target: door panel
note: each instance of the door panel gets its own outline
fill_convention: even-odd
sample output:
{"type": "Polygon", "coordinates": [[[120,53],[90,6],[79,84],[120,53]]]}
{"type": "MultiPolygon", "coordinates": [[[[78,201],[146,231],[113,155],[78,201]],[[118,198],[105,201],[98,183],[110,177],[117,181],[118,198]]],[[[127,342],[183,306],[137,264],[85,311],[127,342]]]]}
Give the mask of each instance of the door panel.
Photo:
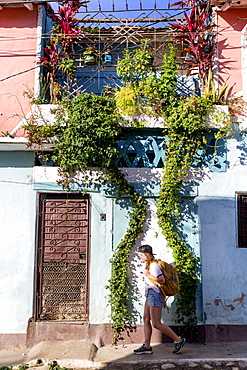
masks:
{"type": "Polygon", "coordinates": [[[63,321],[87,321],[88,315],[88,277],[87,270],[89,234],[89,198],[79,199],[71,198],[70,200],[69,196],[65,199],[56,198],[52,199],[42,199],[40,203],[41,210],[40,217],[38,260],[37,286],[36,319],[44,321],[50,320],[63,321]]]}

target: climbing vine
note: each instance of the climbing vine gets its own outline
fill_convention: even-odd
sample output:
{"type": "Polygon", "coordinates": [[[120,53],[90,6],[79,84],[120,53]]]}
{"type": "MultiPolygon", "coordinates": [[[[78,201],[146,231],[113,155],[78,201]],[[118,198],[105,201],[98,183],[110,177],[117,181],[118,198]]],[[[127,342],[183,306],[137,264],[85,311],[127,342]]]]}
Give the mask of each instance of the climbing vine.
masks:
{"type": "MultiPolygon", "coordinates": [[[[163,115],[165,126],[164,134],[168,139],[164,170],[160,189],[157,212],[159,225],[166,239],[168,246],[172,248],[174,260],[180,275],[181,289],[176,301],[177,322],[181,325],[188,338],[197,339],[197,331],[196,299],[200,270],[200,260],[186,242],[186,237],[183,232],[183,217],[181,203],[181,192],[188,171],[192,165],[196,165],[199,150],[204,148],[207,143],[204,135],[208,129],[205,124],[208,114],[213,111],[213,105],[218,101],[217,96],[213,101],[210,97],[204,96],[192,95],[186,98],[177,93],[177,73],[176,50],[170,43],[168,51],[164,56],[162,70],[159,76],[155,73],[149,63],[144,64],[139,74],[138,66],[133,67],[136,55],[138,60],[143,56],[150,55],[151,51],[146,42],[138,50],[126,53],[120,63],[118,70],[123,78],[125,84],[116,95],[116,103],[122,114],[135,114],[137,110],[163,115]],[[128,89],[128,105],[123,95],[128,89]],[[147,103],[148,108],[142,106],[147,103]]],[[[221,123],[221,127],[216,134],[217,139],[229,135],[231,131],[231,124],[228,115],[224,114],[216,123],[221,123]]],[[[208,89],[210,96],[212,89],[212,84],[208,89]]],[[[151,60],[150,56],[147,61],[151,60]]]]}
{"type": "Polygon", "coordinates": [[[132,324],[132,320],[128,308],[128,304],[131,300],[131,288],[128,281],[129,265],[130,252],[138,237],[142,232],[144,223],[146,216],[146,202],[123,177],[122,173],[119,171],[114,177],[121,186],[120,188],[127,194],[129,195],[132,201],[132,210],[129,216],[129,221],[128,228],[123,238],[118,245],[111,260],[112,272],[108,288],[110,292],[108,301],[111,306],[111,315],[113,334],[113,344],[117,344],[119,340],[123,339],[123,333],[125,330],[129,336],[134,328],[132,324]]]}
{"type": "Polygon", "coordinates": [[[61,168],[63,172],[63,182],[66,186],[70,186],[73,176],[74,171],[83,171],[85,175],[85,184],[93,180],[87,175],[87,171],[93,168],[98,170],[98,176],[94,180],[96,183],[105,182],[110,182],[112,186],[116,185],[119,199],[123,194],[129,196],[131,201],[131,210],[129,216],[129,224],[126,233],[116,248],[113,256],[111,260],[112,269],[111,276],[108,287],[110,293],[108,301],[111,307],[111,318],[113,333],[113,343],[117,343],[122,337],[123,331],[131,332],[133,329],[131,322],[131,317],[128,308],[128,303],[131,299],[128,278],[130,252],[142,230],[146,215],[146,203],[142,197],[136,192],[134,188],[125,178],[123,173],[116,167],[116,160],[119,154],[116,145],[116,140],[123,130],[119,124],[120,117],[114,112],[116,111],[115,100],[107,97],[101,97],[91,94],[82,94],[66,104],[67,118],[61,117],[59,121],[64,120],[66,125],[62,139],[55,145],[53,159],[61,168]]]}
{"type": "Polygon", "coordinates": [[[24,127],[28,135],[29,145],[36,144],[40,145],[44,141],[52,142],[54,146],[51,158],[47,157],[47,161],[51,159],[60,169],[60,178],[59,183],[66,189],[71,189],[75,183],[84,189],[89,183],[95,183],[95,187],[102,183],[109,183],[116,188],[118,199],[124,194],[131,199],[131,210],[129,216],[129,223],[126,233],[116,248],[111,260],[112,272],[108,287],[109,291],[109,303],[111,307],[111,318],[113,333],[113,343],[117,343],[122,337],[122,333],[126,330],[128,334],[133,330],[131,317],[128,308],[128,304],[131,298],[129,282],[129,264],[130,252],[142,230],[146,215],[146,202],[135,190],[133,186],[126,180],[124,174],[117,167],[116,163],[119,153],[116,147],[116,140],[121,134],[122,128],[119,124],[120,118],[116,111],[115,100],[108,97],[85,93],[63,104],[63,108],[58,109],[56,123],[52,125],[37,125],[34,120],[30,119],[29,123],[24,127]],[[92,167],[97,176],[92,177],[92,167]],[[80,175],[78,180],[76,175],[79,171],[80,175]]]}
{"type": "Polygon", "coordinates": [[[176,300],[176,306],[177,322],[182,325],[187,337],[195,339],[197,331],[196,328],[197,323],[196,308],[196,296],[198,287],[199,267],[199,257],[195,256],[192,249],[186,244],[186,240],[183,236],[183,232],[181,202],[181,189],[188,171],[195,162],[199,149],[203,148],[204,143],[205,125],[206,116],[212,105],[208,99],[191,97],[184,100],[180,100],[171,106],[167,118],[167,127],[166,132],[169,139],[168,147],[166,153],[166,161],[163,173],[158,203],[157,214],[159,219],[158,223],[167,241],[167,246],[172,247],[173,255],[180,277],[180,284],[181,288],[176,300]]]}

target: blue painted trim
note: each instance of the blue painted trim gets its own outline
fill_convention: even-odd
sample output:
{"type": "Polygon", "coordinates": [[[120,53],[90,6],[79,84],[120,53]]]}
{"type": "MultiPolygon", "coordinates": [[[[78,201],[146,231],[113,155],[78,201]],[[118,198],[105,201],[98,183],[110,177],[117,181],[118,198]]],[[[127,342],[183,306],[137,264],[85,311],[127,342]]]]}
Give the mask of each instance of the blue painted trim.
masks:
{"type": "MultiPolygon", "coordinates": [[[[168,139],[163,133],[165,129],[144,128],[140,129],[134,128],[125,128],[123,136],[116,141],[116,146],[119,152],[119,156],[116,162],[119,168],[163,168],[165,164],[168,139]]],[[[225,172],[227,169],[227,140],[219,139],[216,144],[213,131],[206,134],[207,142],[208,144],[202,150],[198,151],[198,155],[194,162],[193,167],[205,168],[209,167],[212,172],[225,172]]],[[[40,164],[53,165],[53,163],[44,163],[39,159],[40,164]]]]}

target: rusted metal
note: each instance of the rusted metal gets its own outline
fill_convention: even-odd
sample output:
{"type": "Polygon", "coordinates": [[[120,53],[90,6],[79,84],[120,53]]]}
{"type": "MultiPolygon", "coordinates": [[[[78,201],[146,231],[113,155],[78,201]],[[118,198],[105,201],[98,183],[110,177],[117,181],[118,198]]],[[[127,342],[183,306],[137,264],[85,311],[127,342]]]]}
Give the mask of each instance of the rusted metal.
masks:
{"type": "Polygon", "coordinates": [[[42,204],[40,249],[38,283],[38,320],[73,321],[87,321],[88,315],[88,296],[87,271],[89,228],[89,199],[71,199],[43,199],[42,204]]]}

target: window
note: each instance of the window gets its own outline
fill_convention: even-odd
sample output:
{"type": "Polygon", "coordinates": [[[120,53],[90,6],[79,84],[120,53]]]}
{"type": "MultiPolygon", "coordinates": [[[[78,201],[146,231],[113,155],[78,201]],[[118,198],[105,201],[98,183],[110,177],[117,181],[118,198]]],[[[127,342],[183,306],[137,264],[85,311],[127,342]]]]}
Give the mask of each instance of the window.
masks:
{"type": "Polygon", "coordinates": [[[238,217],[238,247],[241,248],[247,248],[247,193],[238,193],[237,196],[238,217]]]}

